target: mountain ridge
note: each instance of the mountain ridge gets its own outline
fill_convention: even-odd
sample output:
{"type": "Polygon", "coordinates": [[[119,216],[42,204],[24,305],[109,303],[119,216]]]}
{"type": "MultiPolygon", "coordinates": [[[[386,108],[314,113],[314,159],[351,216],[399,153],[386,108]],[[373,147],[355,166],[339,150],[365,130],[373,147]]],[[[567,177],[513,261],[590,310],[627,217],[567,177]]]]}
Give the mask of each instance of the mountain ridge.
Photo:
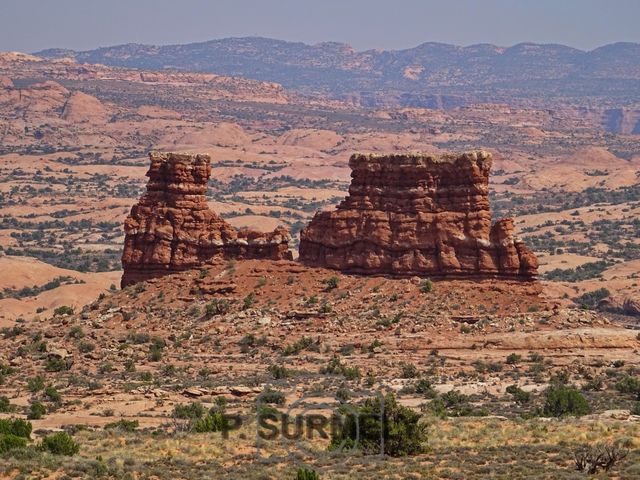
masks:
{"type": "Polygon", "coordinates": [[[522,42],[506,48],[486,43],[462,46],[436,42],[425,42],[414,47],[401,50],[356,50],[348,44],[337,42],[323,42],[312,45],[263,37],[232,37],[201,42],[160,46],[131,43],[83,51],[63,49],[46,49],[35,54],[47,58],[73,57],[77,62],[156,70],[167,69],[214,73],[280,83],[285,87],[302,93],[329,95],[336,98],[352,98],[366,106],[378,106],[388,104],[429,107],[433,105],[433,95],[446,95],[453,106],[480,101],[506,102],[510,99],[546,99],[559,97],[594,98],[612,100],[615,105],[633,104],[640,96],[640,43],[617,42],[586,51],[559,44],[542,44],[522,42]]]}

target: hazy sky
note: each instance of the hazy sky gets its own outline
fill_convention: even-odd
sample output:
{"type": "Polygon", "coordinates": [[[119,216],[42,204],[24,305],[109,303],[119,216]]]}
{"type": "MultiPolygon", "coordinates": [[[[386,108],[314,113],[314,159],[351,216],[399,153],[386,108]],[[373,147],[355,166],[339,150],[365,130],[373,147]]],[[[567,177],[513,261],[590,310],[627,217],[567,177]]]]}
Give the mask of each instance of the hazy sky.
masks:
{"type": "Polygon", "coordinates": [[[583,49],[591,49],[604,44],[619,41],[640,42],[640,0],[316,0],[0,0],[0,50],[16,50],[30,52],[51,47],[61,47],[79,50],[131,42],[158,44],[185,43],[235,36],[261,36],[312,43],[323,41],[347,42],[359,50],[373,48],[396,49],[412,47],[429,40],[456,44],[491,43],[506,46],[525,41],[544,43],[561,43],[583,49]]]}

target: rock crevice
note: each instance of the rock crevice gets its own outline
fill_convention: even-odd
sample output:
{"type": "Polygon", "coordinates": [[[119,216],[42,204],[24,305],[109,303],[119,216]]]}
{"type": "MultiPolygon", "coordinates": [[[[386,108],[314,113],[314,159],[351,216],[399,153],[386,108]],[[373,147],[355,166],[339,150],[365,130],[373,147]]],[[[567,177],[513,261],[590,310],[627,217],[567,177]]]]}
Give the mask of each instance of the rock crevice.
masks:
{"type": "Polygon", "coordinates": [[[125,286],[141,281],[179,271],[195,268],[212,261],[231,258],[248,259],[291,259],[292,255],[289,249],[290,234],[283,226],[269,233],[235,229],[207,206],[206,193],[211,172],[209,156],[173,153],[163,153],[151,152],[150,157],[151,164],[147,175],[149,179],[146,192],[132,210],[125,222],[125,242],[122,260],[124,272],[121,283],[125,286]]]}
{"type": "Polygon", "coordinates": [[[335,210],[318,212],[309,225],[301,232],[300,259],[303,263],[356,273],[429,276],[436,277],[477,277],[490,276],[529,279],[536,277],[538,264],[535,256],[514,234],[513,219],[503,219],[492,224],[488,192],[488,182],[492,159],[488,152],[475,151],[462,154],[426,155],[353,155],[348,161],[353,173],[348,195],[335,210]]]}

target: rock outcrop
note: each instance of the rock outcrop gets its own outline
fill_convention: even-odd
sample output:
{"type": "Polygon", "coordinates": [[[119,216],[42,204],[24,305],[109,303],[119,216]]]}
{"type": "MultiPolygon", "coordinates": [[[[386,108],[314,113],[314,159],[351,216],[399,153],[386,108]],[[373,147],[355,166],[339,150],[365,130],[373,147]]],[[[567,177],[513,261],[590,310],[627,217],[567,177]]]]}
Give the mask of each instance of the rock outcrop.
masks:
{"type": "Polygon", "coordinates": [[[125,242],[122,260],[124,272],[121,283],[124,286],[151,278],[179,271],[195,268],[216,260],[235,258],[244,259],[249,258],[292,259],[288,244],[290,236],[286,228],[280,227],[268,234],[252,231],[235,229],[209,208],[205,196],[211,171],[209,156],[171,153],[151,153],[150,155],[151,165],[147,174],[149,178],[146,192],[131,211],[125,222],[125,242]]]}
{"type": "Polygon", "coordinates": [[[503,219],[492,224],[488,193],[488,181],[492,158],[488,152],[477,151],[456,155],[353,155],[349,162],[353,174],[348,197],[333,211],[318,212],[308,227],[301,232],[300,260],[306,264],[331,268],[347,272],[438,277],[498,277],[532,279],[537,275],[538,262],[535,256],[514,234],[513,219],[503,219]]]}

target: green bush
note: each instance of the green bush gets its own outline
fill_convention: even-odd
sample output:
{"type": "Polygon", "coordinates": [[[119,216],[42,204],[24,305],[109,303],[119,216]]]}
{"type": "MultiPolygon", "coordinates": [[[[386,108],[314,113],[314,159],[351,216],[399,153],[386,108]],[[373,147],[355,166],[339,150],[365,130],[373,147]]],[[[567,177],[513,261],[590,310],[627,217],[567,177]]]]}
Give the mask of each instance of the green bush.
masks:
{"type": "Polygon", "coordinates": [[[198,433],[217,432],[229,429],[228,428],[228,419],[219,411],[211,411],[203,418],[195,421],[192,426],[192,430],[198,433]]]}
{"type": "Polygon", "coordinates": [[[636,378],[629,375],[624,375],[616,384],[616,388],[620,393],[640,395],[640,378],[636,378]]]}
{"type": "Polygon", "coordinates": [[[525,404],[531,402],[531,393],[523,390],[516,385],[511,385],[506,388],[506,392],[513,396],[514,401],[518,404],[525,404]]]}
{"type": "Polygon", "coordinates": [[[180,419],[198,419],[202,418],[206,414],[206,410],[202,404],[198,402],[194,402],[189,404],[185,405],[180,404],[175,406],[173,412],[173,417],[180,419]]]}
{"type": "Polygon", "coordinates": [[[5,396],[0,396],[0,413],[8,413],[12,412],[15,408],[11,404],[9,399],[5,396]]]}
{"type": "Polygon", "coordinates": [[[0,454],[3,454],[12,450],[23,448],[25,448],[27,444],[27,439],[25,438],[10,434],[0,434],[0,454]]]}
{"type": "Polygon", "coordinates": [[[331,440],[330,449],[345,448],[359,448],[364,454],[379,454],[381,449],[381,438],[384,438],[384,454],[392,456],[402,456],[419,454],[425,451],[424,444],[427,438],[426,426],[419,423],[420,415],[409,408],[398,404],[394,394],[389,394],[382,399],[377,397],[366,400],[362,406],[356,407],[355,415],[351,414],[354,410],[341,407],[341,413],[346,414],[345,421],[341,428],[334,432],[331,440]]]}
{"type": "Polygon", "coordinates": [[[544,416],[553,417],[558,417],[570,415],[579,416],[589,413],[590,409],[589,405],[586,399],[579,391],[574,388],[561,385],[557,385],[549,388],[546,393],[546,400],[543,409],[544,416]]]}
{"type": "Polygon", "coordinates": [[[270,388],[266,388],[260,395],[259,398],[260,402],[268,404],[284,405],[286,400],[284,393],[270,388]]]}
{"type": "Polygon", "coordinates": [[[44,437],[41,444],[42,449],[56,455],[72,456],[79,452],[80,447],[67,432],[59,432],[52,435],[44,437]]]}
{"type": "Polygon", "coordinates": [[[38,392],[44,388],[44,379],[45,378],[40,375],[36,375],[35,377],[30,378],[27,382],[27,387],[31,393],[35,393],[38,392]]]}
{"type": "Polygon", "coordinates": [[[72,308],[68,306],[64,305],[54,309],[54,315],[56,316],[69,315],[73,315],[74,311],[73,308],[72,308]]]}
{"type": "Polygon", "coordinates": [[[316,471],[302,467],[300,468],[299,468],[296,474],[295,480],[320,480],[320,476],[319,475],[316,471]]]}
{"type": "Polygon", "coordinates": [[[107,430],[118,430],[126,432],[133,432],[140,425],[138,420],[132,420],[121,419],[115,422],[109,423],[103,427],[107,430]]]}
{"type": "Polygon", "coordinates": [[[47,409],[45,405],[40,402],[34,401],[36,402],[31,403],[27,417],[28,419],[33,420],[42,419],[46,413],[47,409]]]}
{"type": "Polygon", "coordinates": [[[433,282],[429,279],[424,279],[420,284],[420,291],[423,293],[429,293],[433,291],[434,287],[433,282]]]}
{"type": "Polygon", "coordinates": [[[32,431],[32,424],[26,420],[20,419],[0,419],[0,435],[13,435],[15,436],[29,439],[32,431]]]}
{"type": "Polygon", "coordinates": [[[55,403],[59,403],[63,400],[61,395],[54,386],[47,386],[44,393],[48,400],[55,403]]]}
{"type": "Polygon", "coordinates": [[[334,276],[324,280],[324,282],[326,286],[325,290],[328,291],[334,290],[334,289],[338,288],[339,284],[339,278],[334,276]]]}

